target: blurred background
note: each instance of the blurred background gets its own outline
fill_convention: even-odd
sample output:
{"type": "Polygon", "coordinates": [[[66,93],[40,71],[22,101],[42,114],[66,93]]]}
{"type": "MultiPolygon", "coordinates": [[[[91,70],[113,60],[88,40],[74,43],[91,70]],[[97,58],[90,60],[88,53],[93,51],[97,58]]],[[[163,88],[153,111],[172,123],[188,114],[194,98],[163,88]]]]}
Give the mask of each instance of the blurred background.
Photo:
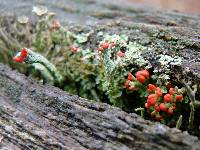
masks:
{"type": "Polygon", "coordinates": [[[138,4],[144,5],[146,6],[155,8],[165,10],[173,10],[181,12],[192,13],[194,13],[199,14],[200,12],[200,0],[128,0],[128,1],[138,4]]]}

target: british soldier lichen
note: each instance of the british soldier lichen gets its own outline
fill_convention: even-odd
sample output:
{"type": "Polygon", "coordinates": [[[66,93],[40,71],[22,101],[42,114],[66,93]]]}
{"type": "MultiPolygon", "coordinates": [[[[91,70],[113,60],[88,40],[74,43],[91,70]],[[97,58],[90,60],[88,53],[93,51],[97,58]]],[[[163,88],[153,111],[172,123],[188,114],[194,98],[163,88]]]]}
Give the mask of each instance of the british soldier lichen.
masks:
{"type": "Polygon", "coordinates": [[[17,55],[13,57],[13,60],[20,63],[24,63],[32,65],[35,68],[41,72],[45,80],[50,81],[54,80],[55,84],[60,84],[63,78],[62,76],[53,64],[49,62],[46,58],[39,54],[34,52],[27,48],[22,48],[22,49],[17,55]]]}

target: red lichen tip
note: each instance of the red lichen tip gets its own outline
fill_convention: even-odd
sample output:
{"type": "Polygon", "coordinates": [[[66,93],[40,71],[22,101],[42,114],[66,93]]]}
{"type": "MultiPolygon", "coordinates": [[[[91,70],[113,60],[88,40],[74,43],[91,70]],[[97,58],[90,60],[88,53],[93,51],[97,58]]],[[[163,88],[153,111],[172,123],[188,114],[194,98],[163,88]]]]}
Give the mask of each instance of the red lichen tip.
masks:
{"type": "Polygon", "coordinates": [[[69,47],[69,49],[70,51],[75,53],[76,52],[79,50],[78,47],[72,45],[72,46],[69,47]]]}
{"type": "Polygon", "coordinates": [[[20,63],[21,63],[25,60],[23,58],[16,56],[14,56],[13,59],[13,61],[20,63]]]}
{"type": "Polygon", "coordinates": [[[22,48],[20,57],[21,57],[25,59],[27,57],[28,53],[27,48],[22,48]]]}
{"type": "Polygon", "coordinates": [[[60,21],[58,20],[53,20],[52,24],[52,28],[55,29],[57,29],[61,27],[60,21]]]}
{"type": "Polygon", "coordinates": [[[28,54],[27,48],[22,48],[21,51],[22,52],[20,52],[15,56],[13,57],[13,61],[20,63],[24,62],[24,61],[26,58],[28,54]]]}
{"type": "Polygon", "coordinates": [[[126,54],[121,51],[118,51],[117,54],[117,56],[122,57],[126,56],[124,55],[126,54]]]}

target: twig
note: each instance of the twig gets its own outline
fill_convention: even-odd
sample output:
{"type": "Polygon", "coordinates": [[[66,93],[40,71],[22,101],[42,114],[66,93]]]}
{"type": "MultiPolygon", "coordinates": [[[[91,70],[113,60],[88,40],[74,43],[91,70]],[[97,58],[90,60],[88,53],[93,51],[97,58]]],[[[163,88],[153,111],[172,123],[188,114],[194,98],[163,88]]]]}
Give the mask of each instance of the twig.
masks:
{"type": "Polygon", "coordinates": [[[195,98],[195,94],[197,90],[197,86],[195,84],[194,89],[193,91],[188,84],[183,80],[182,81],[182,82],[186,89],[186,91],[188,95],[191,102],[190,103],[190,107],[191,111],[190,112],[189,123],[189,127],[190,129],[193,128],[194,115],[195,107],[195,102],[196,102],[195,98]]]}
{"type": "Polygon", "coordinates": [[[135,109],[136,113],[138,111],[140,111],[141,114],[140,114],[143,119],[144,117],[144,108],[140,107],[135,109]]]}
{"type": "Polygon", "coordinates": [[[180,129],[180,128],[182,125],[182,120],[183,116],[181,114],[178,120],[177,119],[176,128],[179,129],[180,129]]]}

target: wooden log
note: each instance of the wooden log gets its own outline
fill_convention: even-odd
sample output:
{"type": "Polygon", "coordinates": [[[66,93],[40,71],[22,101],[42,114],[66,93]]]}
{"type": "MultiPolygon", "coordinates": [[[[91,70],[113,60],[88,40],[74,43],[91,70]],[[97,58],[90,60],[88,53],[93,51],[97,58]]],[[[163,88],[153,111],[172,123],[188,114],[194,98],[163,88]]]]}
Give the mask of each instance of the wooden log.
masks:
{"type": "MultiPolygon", "coordinates": [[[[57,18],[61,20],[62,24],[67,25],[70,31],[83,32],[91,32],[90,38],[87,42],[86,47],[90,49],[96,49],[99,39],[97,35],[99,31],[103,31],[103,33],[118,34],[125,34],[129,37],[130,41],[135,42],[151,50],[151,55],[147,54],[147,60],[151,62],[158,61],[150,58],[155,58],[158,54],[165,53],[173,57],[176,56],[182,57],[182,65],[180,69],[175,68],[174,72],[179,73],[187,67],[196,77],[189,75],[193,80],[193,82],[200,82],[200,65],[199,59],[200,55],[199,51],[200,45],[199,37],[200,33],[199,27],[200,23],[200,19],[199,15],[184,14],[177,12],[165,12],[142,7],[130,2],[121,0],[114,0],[109,2],[105,0],[87,0],[83,1],[77,0],[73,1],[69,0],[51,1],[37,2],[29,0],[25,2],[22,0],[18,0],[17,5],[12,5],[13,1],[2,2],[0,6],[1,17],[0,18],[0,29],[6,33],[8,39],[3,38],[1,31],[0,34],[0,48],[4,51],[16,50],[22,47],[32,47],[29,37],[31,35],[26,35],[18,37],[15,27],[12,26],[19,16],[25,15],[30,18],[33,5],[43,5],[50,9],[49,10],[57,13],[57,18]]],[[[3,56],[5,52],[0,53],[4,63],[11,64],[7,59],[8,56],[3,56]]],[[[30,32],[34,33],[34,29],[30,32]]]]}
{"type": "MultiPolygon", "coordinates": [[[[3,149],[177,149],[200,149],[200,143],[198,139],[194,137],[175,129],[171,129],[163,125],[144,120],[135,114],[128,114],[117,108],[101,103],[95,103],[69,94],[52,86],[38,84],[36,80],[30,79],[16,72],[1,64],[0,67],[0,148],[3,149]]],[[[134,4],[128,3],[123,0],[121,2],[114,0],[110,1],[104,0],[86,0],[82,1],[78,0],[70,0],[48,1],[38,2],[19,0],[13,5],[14,0],[4,2],[0,0],[0,9],[1,13],[0,22],[0,29],[6,33],[10,40],[8,44],[0,33],[0,58],[4,59],[3,62],[9,64],[13,67],[9,57],[4,53],[12,49],[16,50],[23,46],[31,46],[27,39],[24,41],[16,36],[15,31],[12,26],[16,19],[11,13],[15,13],[19,16],[24,15],[30,16],[33,5],[43,4],[50,8],[50,11],[57,12],[58,17],[62,23],[68,25],[69,29],[76,32],[81,31],[91,31],[91,37],[85,46],[96,50],[98,38],[97,35],[98,31],[103,31],[106,33],[126,34],[131,40],[151,49],[152,55],[148,55],[147,59],[153,63],[155,61],[150,59],[155,57],[156,55],[165,52],[171,56],[177,55],[183,57],[183,65],[178,69],[173,70],[175,74],[181,74],[181,71],[187,67],[193,72],[184,78],[189,77],[193,82],[198,84],[200,80],[199,74],[200,70],[199,59],[200,55],[199,51],[200,47],[199,37],[200,33],[199,27],[200,23],[200,17],[197,15],[191,15],[174,12],[164,12],[140,8],[134,4]],[[76,24],[71,27],[71,23],[76,24]]],[[[199,91],[196,96],[199,101],[199,91]]]]}
{"type": "Polygon", "coordinates": [[[177,150],[188,149],[200,149],[200,142],[197,137],[191,136],[186,132],[182,132],[174,128],[172,129],[164,125],[147,121],[135,114],[129,114],[117,108],[112,107],[107,104],[90,101],[84,99],[77,96],[67,94],[66,92],[52,86],[39,84],[36,80],[29,78],[2,64],[0,64],[0,148],[3,149],[125,149],[173,149],[177,150]]]}

